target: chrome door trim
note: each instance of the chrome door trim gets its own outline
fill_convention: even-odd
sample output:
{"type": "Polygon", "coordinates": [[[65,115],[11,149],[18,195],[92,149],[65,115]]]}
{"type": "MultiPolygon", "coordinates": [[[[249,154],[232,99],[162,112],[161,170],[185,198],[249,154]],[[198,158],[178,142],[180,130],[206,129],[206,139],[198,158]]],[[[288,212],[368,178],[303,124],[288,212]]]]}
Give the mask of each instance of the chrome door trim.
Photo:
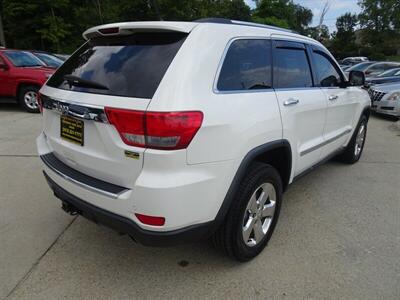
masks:
{"type": "Polygon", "coordinates": [[[309,148],[305,150],[300,153],[300,156],[303,156],[316,150],[338,139],[351,132],[351,129],[348,129],[343,132],[333,137],[326,140],[319,144],[309,148]]]}

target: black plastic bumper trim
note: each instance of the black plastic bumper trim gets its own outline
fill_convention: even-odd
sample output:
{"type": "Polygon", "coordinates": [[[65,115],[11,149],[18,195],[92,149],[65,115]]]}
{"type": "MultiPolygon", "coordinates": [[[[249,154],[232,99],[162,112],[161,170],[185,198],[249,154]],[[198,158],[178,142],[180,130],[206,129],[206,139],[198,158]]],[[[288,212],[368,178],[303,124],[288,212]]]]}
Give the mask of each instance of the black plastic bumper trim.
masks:
{"type": "Polygon", "coordinates": [[[173,231],[161,232],[146,230],[139,227],[136,223],[129,219],[115,214],[84,201],[73,195],[58,185],[44,172],[43,173],[49,185],[53,191],[56,197],[60,199],[64,204],[67,204],[71,207],[78,213],[84,217],[96,223],[102,224],[113,229],[121,234],[127,234],[132,237],[135,241],[147,246],[168,246],[196,241],[209,237],[215,231],[215,222],[213,221],[194,225],[173,231]]]}
{"type": "Polygon", "coordinates": [[[104,195],[109,197],[116,198],[121,194],[129,190],[129,189],[110,183],[106,182],[84,174],[68,166],[61,161],[52,153],[49,153],[41,156],[40,157],[45,164],[45,165],[62,177],[67,180],[72,182],[82,187],[87,189],[104,195]]]}

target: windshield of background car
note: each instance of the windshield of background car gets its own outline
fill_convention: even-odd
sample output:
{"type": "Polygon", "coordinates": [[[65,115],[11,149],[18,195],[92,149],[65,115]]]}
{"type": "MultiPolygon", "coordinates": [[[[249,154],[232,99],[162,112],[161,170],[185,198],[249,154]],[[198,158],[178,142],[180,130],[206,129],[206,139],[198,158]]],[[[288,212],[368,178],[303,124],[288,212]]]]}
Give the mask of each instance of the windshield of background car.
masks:
{"type": "Polygon", "coordinates": [[[9,59],[14,66],[19,67],[28,67],[41,66],[45,66],[43,65],[45,64],[32,54],[28,52],[20,51],[3,51],[4,55],[9,59]]]}
{"type": "Polygon", "coordinates": [[[47,66],[56,67],[56,68],[60,66],[63,62],[62,60],[54,56],[48,54],[42,53],[34,53],[34,55],[35,55],[47,65],[47,66]]]}
{"type": "Polygon", "coordinates": [[[360,63],[356,65],[355,65],[347,70],[348,71],[363,71],[369,66],[373,64],[373,62],[363,62],[365,63],[360,63]]]}
{"type": "Polygon", "coordinates": [[[382,77],[399,76],[400,74],[400,68],[394,68],[396,69],[391,69],[382,73],[376,76],[378,77],[382,77]]]}
{"type": "Polygon", "coordinates": [[[154,33],[137,33],[127,36],[104,37],[94,38],[88,41],[65,62],[48,81],[47,85],[57,88],[82,92],[119,96],[143,98],[152,98],[170,64],[186,38],[187,34],[181,33],[154,33]],[[64,75],[72,75],[105,87],[105,89],[97,89],[92,86],[78,86],[70,85],[64,75]]]}

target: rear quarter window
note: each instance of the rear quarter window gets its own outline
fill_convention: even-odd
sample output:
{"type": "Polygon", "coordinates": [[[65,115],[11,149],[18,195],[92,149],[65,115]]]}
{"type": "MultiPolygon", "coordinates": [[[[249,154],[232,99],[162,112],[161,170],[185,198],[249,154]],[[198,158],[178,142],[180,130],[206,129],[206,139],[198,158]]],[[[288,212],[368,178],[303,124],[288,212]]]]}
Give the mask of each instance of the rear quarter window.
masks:
{"type": "Polygon", "coordinates": [[[187,34],[181,33],[138,33],[127,36],[93,38],[86,43],[69,58],[48,81],[47,86],[68,90],[83,92],[148,99],[152,98],[168,68],[186,38],[187,34]],[[71,81],[64,80],[66,75],[71,75],[96,84],[105,88],[98,89],[93,85],[80,84],[79,86],[71,85],[71,81]]]}
{"type": "Polygon", "coordinates": [[[217,85],[218,91],[233,91],[263,89],[271,88],[271,41],[263,39],[241,39],[233,41],[227,52],[221,68],[217,85]]]}

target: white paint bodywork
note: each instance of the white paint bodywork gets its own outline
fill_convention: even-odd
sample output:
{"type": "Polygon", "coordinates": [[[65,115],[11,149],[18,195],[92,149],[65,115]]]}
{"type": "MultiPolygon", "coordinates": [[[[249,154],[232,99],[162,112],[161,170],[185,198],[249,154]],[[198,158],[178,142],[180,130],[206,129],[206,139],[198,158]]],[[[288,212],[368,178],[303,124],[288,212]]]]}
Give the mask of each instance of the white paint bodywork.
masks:
{"type": "Polygon", "coordinates": [[[129,146],[123,143],[114,126],[85,120],[85,146],[83,147],[61,140],[59,136],[59,115],[45,109],[43,114],[44,124],[43,132],[37,139],[38,151],[40,155],[52,152],[67,165],[87,175],[128,188],[130,190],[116,199],[107,198],[65,180],[44,165],[45,172],[59,185],[81,199],[116,214],[132,219],[142,228],[157,231],[168,231],[213,220],[218,212],[234,176],[246,154],[257,146],[273,141],[285,139],[290,143],[292,151],[292,167],[290,181],[298,174],[315,164],[334,151],[346,145],[351,136],[363,109],[370,104],[368,94],[359,88],[331,89],[312,88],[308,89],[250,91],[246,92],[219,92],[214,87],[226,47],[235,38],[256,38],[269,39],[273,36],[323,46],[311,39],[295,34],[267,28],[224,24],[175,22],[134,22],[99,26],[85,31],[84,36],[99,29],[118,26],[124,30],[173,31],[190,32],[167,71],[152,99],[127,98],[66,91],[46,86],[42,86],[41,93],[57,100],[101,107],[108,106],[128,109],[156,111],[181,111],[198,110],[203,112],[204,118],[202,126],[187,149],[174,151],[152,150],[129,146]],[[141,224],[135,217],[134,213],[166,217],[166,224],[160,228],[141,224]],[[347,132],[340,138],[302,157],[301,152],[321,144],[343,131],[347,132]],[[124,157],[124,150],[131,150],[140,154],[138,161],[124,157]],[[299,98],[299,104],[292,107],[283,106],[283,101],[294,97],[299,98]],[[339,95],[338,101],[332,104],[327,98],[332,94],[339,95]]]}

